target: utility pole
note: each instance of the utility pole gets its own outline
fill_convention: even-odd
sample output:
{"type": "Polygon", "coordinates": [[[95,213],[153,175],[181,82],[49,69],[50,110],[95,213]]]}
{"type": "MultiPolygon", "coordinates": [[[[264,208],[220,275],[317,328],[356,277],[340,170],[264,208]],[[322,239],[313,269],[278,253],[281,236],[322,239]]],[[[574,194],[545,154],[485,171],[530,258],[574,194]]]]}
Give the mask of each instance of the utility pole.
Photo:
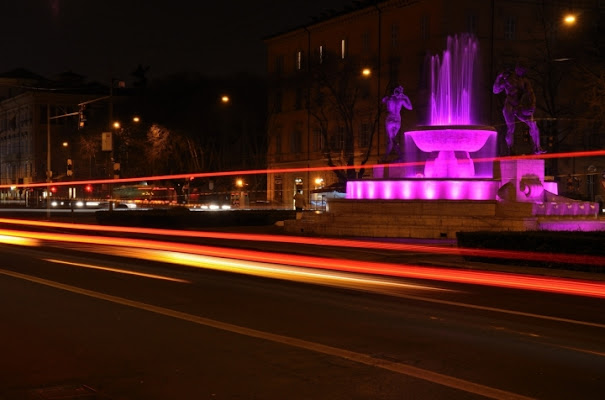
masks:
{"type": "Polygon", "coordinates": [[[51,120],[67,117],[73,116],[80,115],[80,112],[75,112],[63,114],[51,117],[50,114],[50,105],[51,104],[47,103],[47,168],[46,172],[47,178],[46,205],[47,203],[47,219],[51,220],[50,219],[50,188],[52,181],[51,154],[51,120]]]}
{"type": "Polygon", "coordinates": [[[46,170],[47,184],[46,195],[47,215],[47,219],[50,220],[50,185],[52,180],[51,159],[51,141],[50,136],[51,138],[50,115],[50,104],[47,104],[47,166],[46,170]]]}
{"type": "Polygon", "coordinates": [[[52,181],[51,156],[51,120],[53,120],[73,116],[80,116],[83,108],[88,104],[99,101],[104,100],[111,96],[106,96],[99,98],[79,103],[78,102],[79,111],[58,115],[50,117],[51,112],[50,103],[47,103],[47,168],[46,172],[47,178],[47,190],[46,194],[47,210],[47,219],[50,219],[50,188],[52,181]]]}

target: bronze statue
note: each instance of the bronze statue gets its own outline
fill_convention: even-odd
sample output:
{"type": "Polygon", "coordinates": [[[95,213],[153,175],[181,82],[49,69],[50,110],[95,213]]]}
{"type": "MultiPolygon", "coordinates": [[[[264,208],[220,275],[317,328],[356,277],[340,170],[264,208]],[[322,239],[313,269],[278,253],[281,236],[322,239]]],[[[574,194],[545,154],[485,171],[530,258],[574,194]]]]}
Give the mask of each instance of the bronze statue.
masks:
{"type": "Polygon", "coordinates": [[[542,154],[546,152],[540,147],[540,135],[539,130],[533,116],[536,105],[536,99],[530,82],[525,73],[525,69],[518,65],[514,70],[508,69],[498,75],[493,86],[493,93],[498,94],[505,90],[506,96],[503,109],[503,115],[507,125],[506,140],[507,145],[510,152],[514,143],[515,119],[516,118],[528,125],[531,138],[533,142],[533,150],[534,154],[542,154]]]}
{"type": "Polygon", "coordinates": [[[395,148],[399,157],[403,155],[399,144],[397,143],[396,138],[401,126],[401,108],[404,107],[409,110],[412,110],[412,105],[410,99],[403,92],[403,86],[399,86],[393,90],[393,94],[389,96],[385,96],[381,101],[386,104],[388,112],[385,123],[387,135],[387,146],[384,156],[385,160],[395,148]]]}

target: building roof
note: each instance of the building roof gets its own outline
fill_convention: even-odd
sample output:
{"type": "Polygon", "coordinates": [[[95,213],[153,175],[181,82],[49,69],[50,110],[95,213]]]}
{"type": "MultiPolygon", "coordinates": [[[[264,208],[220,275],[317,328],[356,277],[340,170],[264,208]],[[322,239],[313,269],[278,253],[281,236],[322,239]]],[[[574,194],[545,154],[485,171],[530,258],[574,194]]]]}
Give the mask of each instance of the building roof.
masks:
{"type": "Polygon", "coordinates": [[[45,78],[31,71],[24,68],[17,68],[0,74],[0,78],[14,79],[29,80],[35,81],[44,80],[45,78]]]}
{"type": "Polygon", "coordinates": [[[269,40],[290,32],[309,27],[320,23],[331,20],[337,17],[345,15],[388,1],[389,0],[353,0],[350,5],[346,6],[340,10],[329,9],[325,10],[320,14],[316,16],[311,16],[309,22],[303,25],[295,26],[288,30],[272,34],[263,38],[263,40],[269,40]]]}

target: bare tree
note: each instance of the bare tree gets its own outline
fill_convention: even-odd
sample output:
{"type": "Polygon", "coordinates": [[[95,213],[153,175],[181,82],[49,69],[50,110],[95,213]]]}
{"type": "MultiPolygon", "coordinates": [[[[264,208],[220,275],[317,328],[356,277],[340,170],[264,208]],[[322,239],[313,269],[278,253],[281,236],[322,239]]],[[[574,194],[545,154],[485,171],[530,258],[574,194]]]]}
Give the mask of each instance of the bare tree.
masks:
{"type": "MultiPolygon", "coordinates": [[[[378,125],[380,110],[370,94],[370,81],[362,75],[362,69],[368,65],[355,57],[340,58],[335,55],[328,55],[322,62],[314,65],[309,75],[308,108],[313,121],[319,129],[323,138],[324,147],[323,152],[329,166],[334,167],[342,166],[351,167],[356,165],[356,161],[361,165],[365,165],[369,159],[378,125]],[[367,146],[361,146],[356,135],[363,122],[367,126],[369,136],[367,146]]],[[[358,171],[352,168],[334,170],[339,182],[343,184],[352,179],[361,179],[366,171],[362,166],[358,171]]]]}
{"type": "MultiPolygon", "coordinates": [[[[595,107],[599,109],[599,87],[601,74],[604,68],[602,51],[603,47],[603,28],[599,18],[593,15],[597,23],[588,22],[590,12],[584,12],[585,21],[575,26],[562,26],[563,9],[555,2],[543,0],[536,3],[536,25],[533,30],[534,36],[528,54],[518,56],[516,62],[526,62],[531,70],[531,77],[536,83],[537,106],[544,117],[539,120],[541,132],[549,151],[556,152],[567,146],[564,150],[574,150],[569,138],[585,135],[588,129],[592,129],[596,120],[594,116],[595,107]],[[571,92],[578,93],[572,97],[563,94],[571,92]]],[[[600,10],[594,10],[596,15],[600,10]]]]}
{"type": "Polygon", "coordinates": [[[147,145],[146,154],[148,159],[151,163],[152,174],[162,174],[183,173],[191,170],[192,158],[190,143],[185,137],[158,124],[153,124],[149,129],[147,133],[147,145]]]}
{"type": "Polygon", "coordinates": [[[96,158],[96,154],[100,151],[100,137],[97,135],[90,135],[86,136],[82,134],[79,138],[79,146],[80,152],[82,159],[88,158],[89,167],[88,176],[91,179],[93,175],[93,162],[96,158]]]}

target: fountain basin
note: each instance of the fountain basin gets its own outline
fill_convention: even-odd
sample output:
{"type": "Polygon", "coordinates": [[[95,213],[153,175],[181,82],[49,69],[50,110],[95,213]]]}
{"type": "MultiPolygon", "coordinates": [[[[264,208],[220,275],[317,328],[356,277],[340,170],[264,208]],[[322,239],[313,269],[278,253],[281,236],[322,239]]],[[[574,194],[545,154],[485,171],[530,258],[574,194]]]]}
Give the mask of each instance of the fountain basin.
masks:
{"type": "Polygon", "coordinates": [[[363,180],[347,182],[346,199],[370,199],[393,200],[494,200],[501,182],[491,179],[398,179],[396,180],[363,180]]]}
{"type": "Polygon", "coordinates": [[[418,127],[416,130],[404,132],[405,135],[411,137],[414,142],[419,149],[424,152],[445,151],[455,151],[476,152],[482,148],[490,137],[496,135],[496,130],[492,127],[488,126],[470,125],[440,125],[436,126],[428,126],[418,127]]]}

